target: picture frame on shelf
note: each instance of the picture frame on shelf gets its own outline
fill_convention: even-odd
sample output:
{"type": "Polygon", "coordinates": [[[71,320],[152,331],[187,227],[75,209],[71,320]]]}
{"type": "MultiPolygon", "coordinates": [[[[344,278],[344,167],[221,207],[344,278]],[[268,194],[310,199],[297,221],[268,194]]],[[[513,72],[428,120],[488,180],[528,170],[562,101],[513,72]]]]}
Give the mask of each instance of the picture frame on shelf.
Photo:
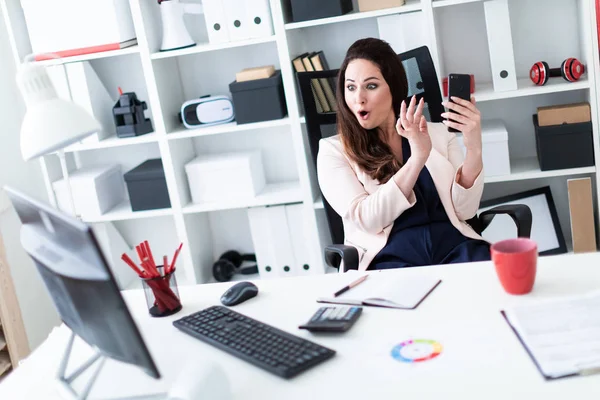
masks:
{"type": "MultiPolygon", "coordinates": [[[[523,204],[528,206],[532,213],[532,226],[530,238],[537,243],[539,255],[548,255],[568,253],[565,239],[561,228],[551,190],[549,186],[542,187],[492,199],[481,202],[478,214],[495,206],[513,204],[523,204]]],[[[510,216],[506,215],[497,215],[481,235],[491,243],[516,236],[516,228],[510,216]]]]}

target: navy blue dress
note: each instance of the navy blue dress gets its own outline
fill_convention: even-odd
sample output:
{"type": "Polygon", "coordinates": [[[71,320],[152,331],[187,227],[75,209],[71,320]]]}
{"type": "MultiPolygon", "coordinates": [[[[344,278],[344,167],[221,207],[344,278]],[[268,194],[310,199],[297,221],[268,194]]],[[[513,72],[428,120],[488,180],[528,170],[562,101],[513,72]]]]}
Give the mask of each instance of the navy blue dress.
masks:
{"type": "MultiPolygon", "coordinates": [[[[414,206],[403,212],[395,221],[386,244],[370,264],[369,269],[384,269],[478,261],[490,260],[490,250],[487,242],[466,237],[452,225],[444,209],[428,169],[423,166],[414,188],[416,202],[414,206]]],[[[407,140],[403,137],[402,142],[404,163],[410,156],[410,147],[407,140]]]]}

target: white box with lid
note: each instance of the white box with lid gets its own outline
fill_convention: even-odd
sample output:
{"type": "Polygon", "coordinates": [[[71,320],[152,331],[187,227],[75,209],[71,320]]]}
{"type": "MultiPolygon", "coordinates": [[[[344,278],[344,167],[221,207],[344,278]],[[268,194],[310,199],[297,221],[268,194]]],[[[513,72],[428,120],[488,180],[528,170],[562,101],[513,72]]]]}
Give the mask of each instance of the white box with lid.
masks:
{"type": "Polygon", "coordinates": [[[225,153],[199,156],[185,165],[192,201],[198,204],[230,200],[238,198],[253,198],[262,192],[265,186],[265,179],[261,153],[258,149],[253,151],[225,153]]]}
{"type": "Polygon", "coordinates": [[[129,0],[56,0],[52,1],[34,0],[20,0],[26,22],[33,53],[56,53],[62,56],[67,56],[119,49],[136,43],[136,37],[129,0]]]}
{"type": "MultiPolygon", "coordinates": [[[[487,177],[505,175],[509,175],[511,172],[508,142],[508,134],[505,126],[502,120],[496,119],[482,121],[482,152],[484,171],[484,175],[487,177]]],[[[458,133],[457,139],[466,156],[466,149],[464,145],[462,134],[458,133]]]]}
{"type": "MultiPolygon", "coordinates": [[[[100,165],[82,168],[69,174],[69,180],[76,212],[76,215],[81,216],[84,220],[102,215],[123,201],[125,196],[125,190],[123,178],[120,165],[116,164],[111,164],[107,165],[100,165]]],[[[71,210],[68,187],[65,178],[53,182],[53,188],[56,196],[58,208],[67,213],[71,214],[71,210]]]]}

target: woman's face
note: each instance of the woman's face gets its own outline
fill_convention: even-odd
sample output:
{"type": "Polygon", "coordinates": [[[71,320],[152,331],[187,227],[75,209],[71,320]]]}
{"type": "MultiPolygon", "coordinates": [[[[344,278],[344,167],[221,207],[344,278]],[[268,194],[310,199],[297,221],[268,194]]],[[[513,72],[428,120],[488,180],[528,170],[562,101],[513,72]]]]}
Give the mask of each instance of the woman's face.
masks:
{"type": "Polygon", "coordinates": [[[373,62],[363,59],[357,59],[350,62],[347,67],[345,75],[345,100],[348,107],[354,114],[361,126],[366,129],[373,129],[385,123],[392,111],[392,97],[390,89],[387,83],[384,79],[378,66],[373,62]]]}

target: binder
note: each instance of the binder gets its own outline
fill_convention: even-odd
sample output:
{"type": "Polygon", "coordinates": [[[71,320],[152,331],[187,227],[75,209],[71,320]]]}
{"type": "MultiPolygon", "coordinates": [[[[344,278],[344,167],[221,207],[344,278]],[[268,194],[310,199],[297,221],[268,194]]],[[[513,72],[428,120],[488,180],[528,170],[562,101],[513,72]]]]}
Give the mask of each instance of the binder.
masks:
{"type": "Polygon", "coordinates": [[[203,0],[202,3],[204,11],[204,15],[209,39],[209,42],[213,44],[230,42],[229,30],[225,14],[222,0],[203,0]]]}
{"type": "Polygon", "coordinates": [[[255,207],[248,209],[249,223],[260,276],[265,279],[297,275],[298,269],[294,254],[295,252],[290,233],[290,228],[285,206],[275,206],[271,207],[255,207]]]}
{"type": "Polygon", "coordinates": [[[517,77],[512,42],[512,38],[510,20],[508,4],[508,0],[492,0],[484,2],[484,8],[487,31],[487,37],[488,41],[494,88],[495,91],[504,91],[517,90],[517,77]]]}
{"type": "Polygon", "coordinates": [[[596,240],[596,235],[594,223],[594,218],[591,180],[591,178],[580,178],[567,180],[570,217],[573,246],[574,253],[594,252],[597,251],[596,240]]]}
{"type": "MultiPolygon", "coordinates": [[[[292,63],[296,72],[307,72],[303,62],[302,59],[308,55],[308,53],[303,53],[297,57],[292,60],[292,63]]],[[[315,91],[314,85],[311,85],[311,89],[314,97],[317,111],[318,114],[323,113],[323,109],[315,91]]]]}
{"type": "Polygon", "coordinates": [[[407,13],[387,16],[377,18],[378,29],[379,33],[379,38],[388,42],[395,52],[399,54],[418,47],[425,46],[431,47],[430,42],[429,35],[423,12],[407,13]]]}
{"type": "Polygon", "coordinates": [[[292,205],[285,205],[286,216],[289,234],[294,257],[293,269],[294,275],[307,275],[312,273],[313,271],[310,264],[310,252],[308,247],[306,238],[310,230],[307,226],[307,218],[304,218],[304,204],[294,204],[292,205]],[[306,265],[308,268],[304,269],[306,265]]]}
{"type": "MultiPolygon", "coordinates": [[[[337,111],[337,107],[336,98],[334,94],[333,88],[335,84],[333,80],[330,80],[326,78],[320,78],[319,81],[322,87],[327,101],[332,111],[337,111]]],[[[312,65],[315,71],[324,71],[329,69],[325,59],[323,51],[320,51],[309,57],[312,65]]]]}
{"type": "Polygon", "coordinates": [[[249,26],[250,38],[256,38],[272,36],[274,34],[271,11],[269,4],[269,0],[247,0],[246,18],[246,22],[249,26]]]}
{"type": "Polygon", "coordinates": [[[222,0],[226,20],[226,24],[229,34],[230,41],[235,41],[249,39],[251,34],[251,27],[250,22],[247,17],[249,13],[247,9],[248,7],[245,0],[222,0]]]}
{"type": "Polygon", "coordinates": [[[88,61],[65,64],[69,87],[72,101],[81,106],[92,115],[101,123],[102,130],[82,140],[81,143],[97,142],[104,139],[109,136],[116,134],[113,114],[112,110],[116,100],[114,101],[88,61]]]}
{"type": "MultiPolygon", "coordinates": [[[[314,78],[311,82],[317,97],[317,99],[320,103],[322,109],[324,113],[331,112],[331,108],[328,102],[322,87],[320,81],[314,78]]],[[[302,58],[302,62],[307,72],[313,72],[315,71],[310,59],[315,53],[312,53],[302,58]]]]}

